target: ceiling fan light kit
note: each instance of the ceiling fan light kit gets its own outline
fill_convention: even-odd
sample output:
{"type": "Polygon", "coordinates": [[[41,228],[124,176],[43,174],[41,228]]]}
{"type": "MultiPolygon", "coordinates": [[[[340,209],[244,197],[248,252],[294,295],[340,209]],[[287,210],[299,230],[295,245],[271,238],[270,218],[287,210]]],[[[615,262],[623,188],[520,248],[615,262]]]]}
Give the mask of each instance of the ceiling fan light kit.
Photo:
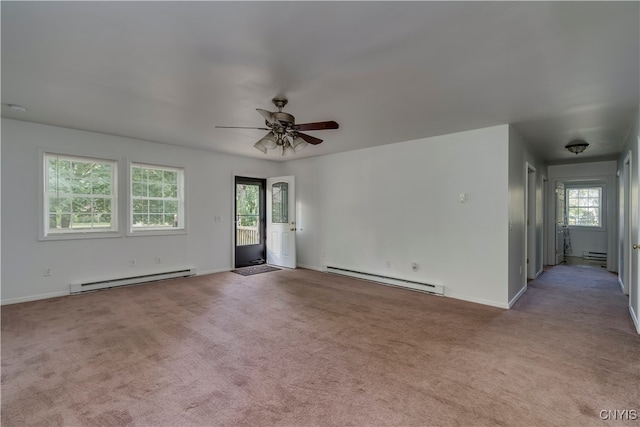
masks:
{"type": "Polygon", "coordinates": [[[585,150],[589,145],[586,141],[582,140],[574,140],[565,145],[566,149],[572,153],[576,154],[576,155],[581,153],[585,151],[585,150]]]}
{"type": "Polygon", "coordinates": [[[310,144],[315,145],[319,144],[324,140],[299,132],[302,130],[306,131],[338,129],[339,125],[334,121],[319,122],[296,125],[294,116],[281,111],[288,102],[287,98],[277,97],[271,100],[278,109],[278,112],[272,112],[262,109],[256,109],[259,114],[265,119],[265,124],[268,128],[228,126],[216,126],[216,128],[232,128],[253,129],[270,130],[264,137],[254,144],[255,148],[266,154],[268,150],[282,147],[282,156],[287,156],[300,151],[305,148],[310,144]]]}

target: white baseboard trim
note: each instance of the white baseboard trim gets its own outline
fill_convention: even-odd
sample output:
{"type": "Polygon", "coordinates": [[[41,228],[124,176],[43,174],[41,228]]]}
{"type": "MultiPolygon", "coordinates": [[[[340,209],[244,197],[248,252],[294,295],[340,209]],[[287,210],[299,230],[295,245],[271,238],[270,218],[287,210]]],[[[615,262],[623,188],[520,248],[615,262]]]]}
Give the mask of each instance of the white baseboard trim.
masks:
{"type": "Polygon", "coordinates": [[[511,308],[515,303],[526,291],[528,287],[526,285],[509,301],[508,308],[511,308]]]}
{"type": "Polygon", "coordinates": [[[629,307],[629,311],[632,318],[634,324],[636,328],[636,330],[640,335],[640,321],[638,318],[638,317],[634,311],[632,306],[630,305],[629,307]]]}
{"type": "Polygon", "coordinates": [[[6,299],[1,301],[0,305],[7,305],[27,302],[40,300],[70,295],[70,292],[67,290],[63,291],[59,291],[55,292],[24,297],[6,299]]]}
{"type": "Polygon", "coordinates": [[[619,275],[618,277],[618,282],[621,290],[624,295],[624,284],[621,277],[619,275]]]}
{"type": "Polygon", "coordinates": [[[510,308],[508,304],[498,302],[474,297],[471,297],[453,292],[451,292],[445,289],[445,297],[448,297],[465,301],[470,302],[491,306],[504,309],[508,309],[510,308]]]}
{"type": "Polygon", "coordinates": [[[304,264],[297,264],[297,267],[300,268],[312,270],[322,272],[324,272],[324,270],[322,267],[318,267],[304,264]]]}
{"type": "Polygon", "coordinates": [[[198,270],[196,276],[200,276],[204,275],[213,274],[224,272],[228,272],[234,269],[232,268],[218,268],[220,269],[216,269],[201,271],[198,270]]]}
{"type": "Polygon", "coordinates": [[[535,275],[535,279],[536,279],[543,273],[544,269],[543,266],[535,275]]]}

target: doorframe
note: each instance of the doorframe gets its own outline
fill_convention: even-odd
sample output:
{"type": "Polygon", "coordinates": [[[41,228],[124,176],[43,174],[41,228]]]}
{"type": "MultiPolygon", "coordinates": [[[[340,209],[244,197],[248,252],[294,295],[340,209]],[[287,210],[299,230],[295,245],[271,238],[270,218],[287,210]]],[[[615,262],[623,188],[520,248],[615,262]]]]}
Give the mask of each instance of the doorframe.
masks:
{"type": "MultiPolygon", "coordinates": [[[[235,269],[236,262],[235,251],[235,240],[236,238],[234,234],[236,232],[235,223],[235,192],[236,190],[235,185],[236,177],[240,177],[258,179],[262,179],[266,180],[267,176],[263,174],[245,173],[241,173],[232,171],[231,184],[231,192],[230,196],[231,202],[231,210],[230,215],[231,221],[230,225],[231,249],[231,261],[229,270],[235,269]]],[[[264,244],[266,245],[266,239],[264,244]]]]}
{"type": "Polygon", "coordinates": [[[622,261],[622,272],[619,272],[619,281],[621,285],[622,291],[625,295],[629,295],[632,276],[632,264],[633,250],[631,249],[632,241],[632,211],[631,207],[632,197],[632,153],[630,150],[623,160],[622,187],[621,199],[623,202],[622,238],[622,252],[621,257],[622,261]]]}
{"type": "Polygon", "coordinates": [[[541,176],[542,183],[541,192],[542,190],[541,199],[541,203],[539,211],[542,215],[541,214],[542,221],[541,240],[540,244],[541,246],[538,251],[540,258],[540,268],[536,275],[539,276],[544,270],[545,263],[547,259],[548,253],[548,249],[546,243],[547,224],[546,211],[548,192],[548,179],[546,175],[541,176]]]}
{"type": "Polygon", "coordinates": [[[535,195],[537,171],[535,167],[528,162],[525,162],[525,183],[524,187],[525,191],[524,199],[525,203],[524,209],[525,213],[524,242],[524,257],[523,262],[525,273],[523,277],[525,287],[529,278],[535,278],[537,274],[535,266],[537,251],[535,242],[536,230],[536,210],[535,195]],[[533,226],[533,233],[530,233],[530,226],[533,226]],[[529,234],[533,234],[533,239],[529,239],[529,234]],[[531,191],[531,186],[533,186],[534,192],[531,191]],[[533,197],[533,203],[529,200],[533,197]],[[530,276],[530,270],[534,273],[530,276]],[[533,175],[531,179],[529,175],[533,175]],[[526,262],[529,258],[529,263],[526,262]]]}

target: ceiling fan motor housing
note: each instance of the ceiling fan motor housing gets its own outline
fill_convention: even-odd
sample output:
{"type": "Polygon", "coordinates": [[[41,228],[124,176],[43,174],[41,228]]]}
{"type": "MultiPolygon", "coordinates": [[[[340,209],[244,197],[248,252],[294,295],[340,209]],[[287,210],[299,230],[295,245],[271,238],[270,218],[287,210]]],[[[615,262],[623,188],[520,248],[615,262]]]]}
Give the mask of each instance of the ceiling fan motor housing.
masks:
{"type": "Polygon", "coordinates": [[[295,119],[293,115],[287,113],[281,112],[273,112],[272,114],[274,121],[274,122],[278,122],[282,124],[282,125],[286,127],[289,125],[293,125],[295,121],[295,119]]]}

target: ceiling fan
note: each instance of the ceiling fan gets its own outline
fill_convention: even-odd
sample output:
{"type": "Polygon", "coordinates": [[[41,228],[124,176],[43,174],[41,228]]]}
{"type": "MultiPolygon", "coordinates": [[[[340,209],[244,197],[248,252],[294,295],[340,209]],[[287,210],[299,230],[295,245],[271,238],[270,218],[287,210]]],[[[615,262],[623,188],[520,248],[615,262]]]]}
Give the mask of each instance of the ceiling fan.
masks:
{"type": "Polygon", "coordinates": [[[288,102],[287,98],[281,97],[275,97],[272,101],[279,111],[275,112],[271,112],[263,109],[256,109],[260,115],[264,118],[266,127],[219,126],[214,126],[217,128],[230,128],[249,129],[268,130],[269,132],[253,146],[266,154],[268,149],[274,149],[278,147],[282,147],[282,155],[286,156],[302,150],[309,144],[315,145],[319,144],[324,140],[299,132],[302,131],[308,131],[334,129],[338,129],[339,125],[334,121],[330,121],[299,124],[295,124],[295,119],[293,115],[281,111],[288,102]]]}

